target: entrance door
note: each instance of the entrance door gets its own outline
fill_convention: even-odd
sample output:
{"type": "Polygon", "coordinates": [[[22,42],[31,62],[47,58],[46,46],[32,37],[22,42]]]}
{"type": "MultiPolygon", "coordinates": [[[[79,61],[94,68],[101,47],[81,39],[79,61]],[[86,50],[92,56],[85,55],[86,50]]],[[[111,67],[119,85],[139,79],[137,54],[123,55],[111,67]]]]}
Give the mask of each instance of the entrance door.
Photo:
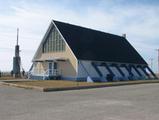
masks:
{"type": "Polygon", "coordinates": [[[53,62],[50,62],[49,65],[49,75],[50,77],[53,73],[53,62]]]}
{"type": "Polygon", "coordinates": [[[54,71],[55,73],[57,69],[57,63],[55,62],[49,62],[49,76],[50,76],[54,75],[54,71]]]}

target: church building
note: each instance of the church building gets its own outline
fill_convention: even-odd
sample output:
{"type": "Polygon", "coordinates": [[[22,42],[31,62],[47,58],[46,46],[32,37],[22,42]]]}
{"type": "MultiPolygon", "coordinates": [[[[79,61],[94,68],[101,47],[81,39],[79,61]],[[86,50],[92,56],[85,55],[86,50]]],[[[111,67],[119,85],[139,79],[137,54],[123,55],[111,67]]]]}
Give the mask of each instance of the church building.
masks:
{"type": "Polygon", "coordinates": [[[86,81],[101,82],[112,81],[131,80],[152,79],[156,79],[156,76],[145,61],[135,49],[128,41],[125,37],[103,32],[66,23],[52,20],[34,56],[32,61],[33,63],[31,68],[29,72],[29,79],[39,79],[43,80],[52,79],[73,80],[78,81],[86,81]]]}

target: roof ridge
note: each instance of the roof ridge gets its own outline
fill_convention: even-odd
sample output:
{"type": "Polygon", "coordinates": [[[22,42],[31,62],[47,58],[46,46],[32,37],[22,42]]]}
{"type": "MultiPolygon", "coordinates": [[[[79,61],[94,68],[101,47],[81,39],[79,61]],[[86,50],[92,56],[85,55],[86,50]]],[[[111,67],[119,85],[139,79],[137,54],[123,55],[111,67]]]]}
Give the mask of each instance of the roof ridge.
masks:
{"type": "Polygon", "coordinates": [[[83,29],[92,30],[90,31],[98,32],[111,35],[113,36],[117,36],[118,37],[124,38],[124,37],[119,35],[108,33],[110,32],[106,32],[94,29],[87,27],[82,26],[74,24],[66,23],[68,22],[63,22],[56,20],[51,20],[56,24],[55,22],[57,22],[70,25],[72,26],[79,27],[83,29]]]}

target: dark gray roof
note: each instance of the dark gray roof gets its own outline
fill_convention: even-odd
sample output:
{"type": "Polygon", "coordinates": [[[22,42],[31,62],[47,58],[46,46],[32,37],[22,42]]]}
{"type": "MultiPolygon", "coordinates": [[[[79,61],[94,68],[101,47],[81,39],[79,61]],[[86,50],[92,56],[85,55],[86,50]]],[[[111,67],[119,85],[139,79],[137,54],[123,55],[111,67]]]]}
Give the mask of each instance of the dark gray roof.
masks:
{"type": "Polygon", "coordinates": [[[70,47],[77,58],[77,59],[84,60],[104,61],[111,62],[129,63],[140,64],[147,64],[144,60],[127,40],[123,37],[107,33],[78,26],[53,20],[53,21],[63,36],[70,47]]]}

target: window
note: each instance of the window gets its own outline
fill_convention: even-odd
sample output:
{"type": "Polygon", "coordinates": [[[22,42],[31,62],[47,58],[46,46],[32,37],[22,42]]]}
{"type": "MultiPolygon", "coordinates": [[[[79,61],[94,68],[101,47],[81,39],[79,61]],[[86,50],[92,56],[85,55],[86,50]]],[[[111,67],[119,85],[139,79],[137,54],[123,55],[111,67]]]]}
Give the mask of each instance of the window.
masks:
{"type": "Polygon", "coordinates": [[[58,32],[55,28],[56,27],[53,27],[48,36],[46,41],[43,45],[43,53],[54,52],[61,52],[65,51],[65,45],[64,41],[58,32]]]}

